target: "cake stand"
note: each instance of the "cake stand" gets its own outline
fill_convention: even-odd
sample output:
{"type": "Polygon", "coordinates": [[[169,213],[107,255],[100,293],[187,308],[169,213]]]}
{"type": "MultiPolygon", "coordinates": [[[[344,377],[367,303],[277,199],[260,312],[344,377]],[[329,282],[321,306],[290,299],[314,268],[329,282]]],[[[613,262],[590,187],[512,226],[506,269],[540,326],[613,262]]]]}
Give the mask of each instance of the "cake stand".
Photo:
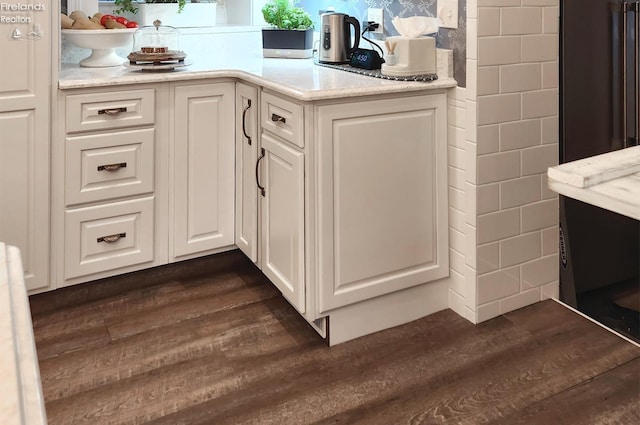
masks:
{"type": "Polygon", "coordinates": [[[129,28],[125,29],[110,29],[84,30],[64,29],[60,31],[67,40],[76,47],[91,49],[91,55],[79,62],[80,66],[87,67],[105,67],[120,66],[125,62],[124,58],[118,55],[115,51],[116,48],[132,45],[133,34],[138,28],[129,28]]]}

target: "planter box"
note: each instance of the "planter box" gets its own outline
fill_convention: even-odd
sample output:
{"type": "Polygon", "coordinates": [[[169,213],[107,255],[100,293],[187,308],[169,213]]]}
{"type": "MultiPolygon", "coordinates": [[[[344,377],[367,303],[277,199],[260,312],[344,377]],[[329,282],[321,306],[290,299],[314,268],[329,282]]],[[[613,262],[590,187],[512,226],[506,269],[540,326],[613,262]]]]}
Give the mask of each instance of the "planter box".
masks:
{"type": "Polygon", "coordinates": [[[280,58],[310,58],[313,54],[313,29],[301,30],[286,30],[270,28],[266,28],[262,30],[263,49],[263,57],[280,58]]]}
{"type": "Polygon", "coordinates": [[[181,13],[178,13],[178,3],[142,3],[138,5],[138,23],[142,26],[153,25],[154,20],[158,19],[165,25],[176,27],[211,27],[216,25],[216,3],[187,3],[181,13]]]}

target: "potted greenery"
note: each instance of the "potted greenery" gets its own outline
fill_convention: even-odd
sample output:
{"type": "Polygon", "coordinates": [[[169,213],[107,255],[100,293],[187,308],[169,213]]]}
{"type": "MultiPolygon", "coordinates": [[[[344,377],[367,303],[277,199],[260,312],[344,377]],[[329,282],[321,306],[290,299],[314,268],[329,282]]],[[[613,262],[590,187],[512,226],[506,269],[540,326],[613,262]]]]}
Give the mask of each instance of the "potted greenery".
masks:
{"type": "Polygon", "coordinates": [[[178,8],[177,13],[181,13],[185,6],[187,0],[145,0],[141,1],[135,0],[115,0],[114,3],[117,8],[113,11],[119,14],[127,12],[134,14],[138,12],[140,3],[178,3],[178,8]]]}
{"type": "Polygon", "coordinates": [[[268,57],[307,58],[312,57],[313,51],[313,23],[308,13],[301,8],[295,6],[296,0],[271,0],[262,8],[262,12],[265,22],[273,26],[262,30],[263,50],[263,56],[268,57]]]}
{"type": "Polygon", "coordinates": [[[214,26],[216,21],[216,0],[210,0],[115,0],[115,6],[114,13],[119,14],[127,12],[133,14],[137,14],[140,25],[151,25],[158,18],[163,24],[180,27],[191,27],[214,26]]]}

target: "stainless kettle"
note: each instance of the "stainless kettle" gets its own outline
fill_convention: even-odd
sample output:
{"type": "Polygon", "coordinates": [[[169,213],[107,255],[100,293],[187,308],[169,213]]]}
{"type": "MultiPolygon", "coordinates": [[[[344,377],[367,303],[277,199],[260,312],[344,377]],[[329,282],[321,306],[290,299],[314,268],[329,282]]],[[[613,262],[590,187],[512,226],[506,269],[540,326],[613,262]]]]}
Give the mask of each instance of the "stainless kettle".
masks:
{"type": "Polygon", "coordinates": [[[345,63],[349,62],[351,54],[355,48],[359,47],[360,37],[360,25],[356,18],[342,13],[326,13],[321,15],[320,44],[318,61],[322,63],[345,63]],[[354,27],[355,41],[351,44],[351,31],[350,26],[354,27]]]}

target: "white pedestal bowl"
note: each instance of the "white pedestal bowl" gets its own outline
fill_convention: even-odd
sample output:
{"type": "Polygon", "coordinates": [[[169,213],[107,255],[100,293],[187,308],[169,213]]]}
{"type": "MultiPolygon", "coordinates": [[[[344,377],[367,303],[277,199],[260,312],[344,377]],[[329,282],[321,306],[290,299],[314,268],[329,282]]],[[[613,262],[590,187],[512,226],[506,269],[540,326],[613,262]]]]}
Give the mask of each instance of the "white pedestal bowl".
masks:
{"type": "Polygon", "coordinates": [[[63,29],[61,32],[65,38],[70,43],[77,47],[91,49],[92,51],[91,55],[79,62],[80,66],[87,67],[104,67],[121,66],[126,60],[115,52],[116,48],[133,45],[133,34],[138,28],[128,28],[126,29],[83,30],[63,29]]]}

